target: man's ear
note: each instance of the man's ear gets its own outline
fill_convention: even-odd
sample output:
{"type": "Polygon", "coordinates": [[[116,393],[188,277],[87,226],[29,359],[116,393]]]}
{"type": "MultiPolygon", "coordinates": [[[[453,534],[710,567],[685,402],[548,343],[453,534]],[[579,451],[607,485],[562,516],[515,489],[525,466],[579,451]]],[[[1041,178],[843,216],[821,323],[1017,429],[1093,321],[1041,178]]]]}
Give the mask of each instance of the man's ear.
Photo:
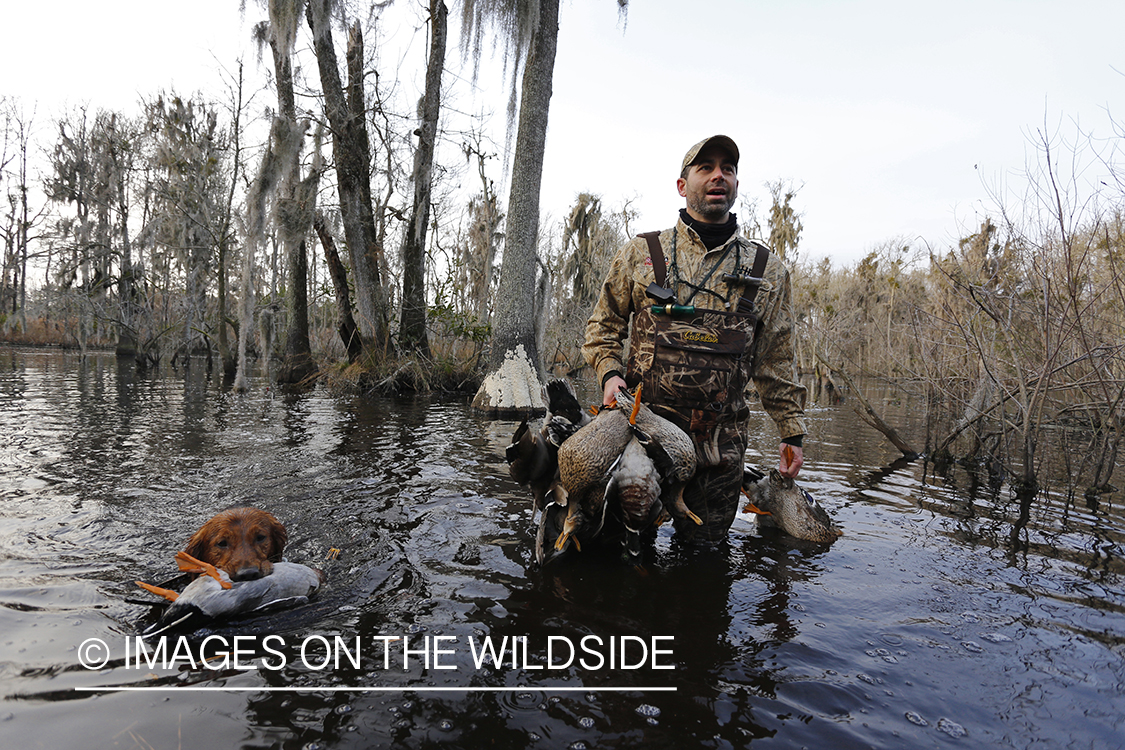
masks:
{"type": "Polygon", "coordinates": [[[686,197],[686,179],[682,178],[677,178],[677,188],[678,192],[681,197],[686,197]]]}

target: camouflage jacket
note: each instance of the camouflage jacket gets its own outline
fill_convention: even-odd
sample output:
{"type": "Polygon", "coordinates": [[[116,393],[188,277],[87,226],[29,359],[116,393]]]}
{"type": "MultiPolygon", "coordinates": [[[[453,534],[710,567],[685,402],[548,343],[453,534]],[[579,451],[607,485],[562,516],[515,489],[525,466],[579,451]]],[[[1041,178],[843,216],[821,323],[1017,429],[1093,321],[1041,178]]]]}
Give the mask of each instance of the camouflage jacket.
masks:
{"type": "MultiPolygon", "coordinates": [[[[785,438],[806,433],[803,407],[806,389],[797,382],[794,370],[793,327],[788,269],[771,252],[753,308],[761,321],[751,375],[763,407],[777,425],[780,437],[785,438]]],[[[583,354],[601,382],[611,371],[626,372],[624,345],[629,333],[631,314],[651,306],[652,300],[646,296],[646,289],[655,278],[647,243],[643,238],[634,238],[617,253],[587,325],[583,354]]],[[[674,228],[660,233],[660,240],[668,266],[668,282],[680,302],[687,304],[693,292],[692,285],[699,286],[721,257],[726,254],[721,266],[712,272],[705,287],[723,297],[697,290],[689,303],[702,308],[734,310],[744,291],[742,285],[731,285],[722,279],[723,275],[734,272],[737,266],[750,267],[756,252],[751,243],[738,235],[714,250],[707,251],[696,232],[680,220],[674,228]]]]}

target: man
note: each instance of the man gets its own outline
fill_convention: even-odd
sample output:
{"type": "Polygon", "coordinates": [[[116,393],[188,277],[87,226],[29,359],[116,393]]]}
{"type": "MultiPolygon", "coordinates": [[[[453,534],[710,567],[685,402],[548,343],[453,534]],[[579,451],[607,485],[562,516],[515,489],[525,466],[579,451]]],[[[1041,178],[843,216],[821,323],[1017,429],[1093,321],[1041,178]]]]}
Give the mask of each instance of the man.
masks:
{"type": "Polygon", "coordinates": [[[642,399],[658,413],[674,422],[692,436],[700,465],[684,494],[687,506],[704,522],[700,526],[676,518],[677,531],[696,541],[715,542],[725,538],[738,509],[749,412],[744,395],[752,379],[763,406],[776,423],[781,439],[779,472],[795,478],[803,463],[802,438],[806,431],[803,410],[805,389],[796,382],[793,360],[793,328],[788,270],[765,246],[739,236],[736,217],[730,211],[737,197],[739,150],[732,139],[718,134],[695,145],[685,155],[676,188],[686,203],[675,228],[630,240],[616,255],[587,326],[583,353],[603,385],[603,404],[612,406],[620,387],[642,387],[642,399]],[[625,359],[624,342],[629,338],[629,355],[625,359]]]}

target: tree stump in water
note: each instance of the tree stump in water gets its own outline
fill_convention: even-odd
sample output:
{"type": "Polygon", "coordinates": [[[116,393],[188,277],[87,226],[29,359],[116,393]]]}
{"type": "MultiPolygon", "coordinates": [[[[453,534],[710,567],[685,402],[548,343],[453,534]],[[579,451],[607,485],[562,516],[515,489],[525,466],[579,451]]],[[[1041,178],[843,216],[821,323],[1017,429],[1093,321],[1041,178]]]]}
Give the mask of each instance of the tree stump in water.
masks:
{"type": "Polygon", "coordinates": [[[484,379],[472,402],[472,409],[490,418],[505,419],[521,419],[545,415],[546,407],[542,393],[542,386],[536,369],[521,345],[517,345],[515,350],[509,350],[499,368],[484,379]]]}

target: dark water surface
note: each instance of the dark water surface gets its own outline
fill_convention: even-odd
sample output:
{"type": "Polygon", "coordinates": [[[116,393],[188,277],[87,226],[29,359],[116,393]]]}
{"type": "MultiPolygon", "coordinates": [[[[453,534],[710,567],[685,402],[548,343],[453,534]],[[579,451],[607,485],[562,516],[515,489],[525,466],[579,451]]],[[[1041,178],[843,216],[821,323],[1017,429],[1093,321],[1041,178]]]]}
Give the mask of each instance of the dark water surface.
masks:
{"type": "MultiPolygon", "coordinates": [[[[534,568],[529,496],[509,480],[502,454],[516,423],[479,420],[462,402],[279,395],[259,380],[248,395],[235,395],[206,379],[202,369],[141,378],[110,356],[2,349],[0,353],[0,743],[6,748],[668,747],[884,748],[979,747],[1114,748],[1125,746],[1125,523],[1120,494],[1104,496],[1094,508],[1061,492],[1022,506],[1006,488],[975,484],[963,473],[934,478],[921,463],[892,464],[896,454],[845,406],[812,409],[803,483],[834,516],[845,535],[830,547],[798,542],[739,519],[724,550],[684,550],[663,530],[643,570],[586,558],[550,574],[534,568]],[[133,580],[161,581],[174,575],[173,554],[207,517],[235,503],[264,506],[288,523],[290,559],[324,567],[330,580],[320,599],[308,607],[202,632],[213,644],[252,634],[244,670],[141,663],[125,658],[151,613],[133,580]],[[522,638],[515,659],[476,667],[473,652],[485,639],[522,638]],[[335,638],[360,655],[360,665],[321,663],[335,638]],[[594,654],[559,669],[585,636],[594,654]],[[272,633],[272,654],[258,649],[272,633]]],[[[887,404],[887,416],[917,436],[919,407],[887,404]]],[[[773,456],[777,440],[763,422],[753,445],[773,456]]]]}

